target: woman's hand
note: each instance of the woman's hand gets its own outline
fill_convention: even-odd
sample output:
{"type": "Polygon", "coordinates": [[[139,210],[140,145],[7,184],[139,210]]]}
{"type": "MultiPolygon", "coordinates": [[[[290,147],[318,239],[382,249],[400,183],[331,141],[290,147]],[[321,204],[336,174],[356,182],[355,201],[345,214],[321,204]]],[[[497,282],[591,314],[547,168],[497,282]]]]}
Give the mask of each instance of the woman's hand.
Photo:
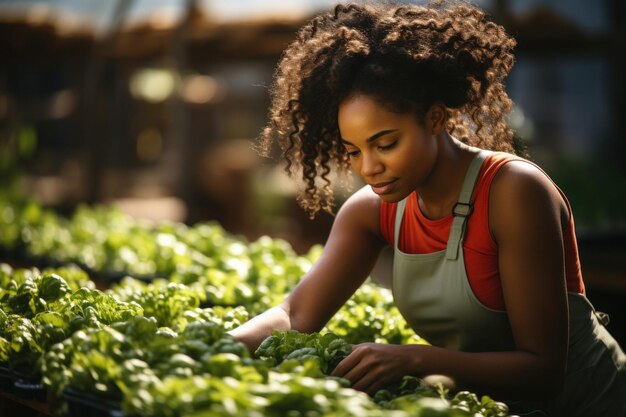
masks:
{"type": "Polygon", "coordinates": [[[417,366],[420,361],[420,345],[402,345],[366,343],[353,346],[352,352],[337,365],[331,375],[348,379],[354,389],[373,395],[380,389],[387,385],[400,380],[403,376],[417,374],[417,366]]]}

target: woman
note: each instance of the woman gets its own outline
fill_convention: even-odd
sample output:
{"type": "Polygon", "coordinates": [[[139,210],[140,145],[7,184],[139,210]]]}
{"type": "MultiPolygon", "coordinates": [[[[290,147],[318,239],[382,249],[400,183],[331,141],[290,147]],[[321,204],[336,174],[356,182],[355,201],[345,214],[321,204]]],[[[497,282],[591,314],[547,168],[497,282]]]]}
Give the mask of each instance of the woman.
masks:
{"type": "Polygon", "coordinates": [[[505,122],[512,105],[502,84],[513,63],[515,41],[477,9],[463,5],[449,6],[440,4],[427,6],[336,6],[334,13],[322,14],[303,27],[280,61],[272,91],[271,120],[261,138],[265,152],[278,139],[290,173],[298,172],[305,184],[299,203],[312,214],[333,208],[330,170],[354,170],[368,185],[351,196],[339,210],[321,258],[282,304],[247,322],[231,333],[253,350],[273,329],[318,332],[368,276],[383,246],[394,246],[393,294],[396,304],[416,333],[430,341],[433,346],[360,344],[332,372],[351,381],[353,387],[371,394],[406,375],[442,374],[454,379],[456,386],[508,400],[513,411],[540,410],[554,416],[626,416],[625,355],[600,322],[585,294],[577,251],[573,217],[565,196],[544,172],[535,165],[513,154],[513,133],[505,122]]]}

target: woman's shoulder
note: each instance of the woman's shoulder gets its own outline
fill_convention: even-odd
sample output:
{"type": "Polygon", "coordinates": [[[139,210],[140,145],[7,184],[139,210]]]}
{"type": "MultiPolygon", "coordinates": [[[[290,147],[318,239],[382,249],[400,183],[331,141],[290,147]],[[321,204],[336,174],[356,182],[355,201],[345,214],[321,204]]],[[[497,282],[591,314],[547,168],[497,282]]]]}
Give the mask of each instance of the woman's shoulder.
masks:
{"type": "Polygon", "coordinates": [[[558,188],[554,182],[544,170],[537,164],[525,158],[512,154],[501,152],[493,152],[488,157],[491,162],[486,169],[493,171],[493,182],[492,187],[496,189],[508,190],[510,192],[522,188],[529,189],[534,187],[552,192],[556,191],[558,196],[558,188]]]}
{"type": "Polygon", "coordinates": [[[355,229],[369,232],[377,238],[382,239],[380,232],[380,213],[382,201],[379,196],[372,191],[370,186],[366,185],[358,190],[349,197],[341,207],[334,222],[347,225],[352,229],[355,229]]]}
{"type": "Polygon", "coordinates": [[[569,206],[565,196],[551,178],[536,164],[526,159],[512,155],[506,156],[500,157],[507,161],[500,165],[494,175],[489,192],[490,224],[509,223],[503,219],[518,219],[529,216],[533,213],[537,215],[548,215],[553,214],[560,218],[562,224],[569,223],[569,206]],[[502,219],[499,223],[497,219],[502,219]]]}
{"type": "Polygon", "coordinates": [[[492,182],[491,186],[497,190],[499,188],[510,191],[518,187],[526,187],[535,186],[550,190],[558,191],[558,187],[544,170],[540,166],[528,159],[511,153],[503,152],[490,151],[486,158],[483,175],[489,178],[492,182]]]}
{"type": "Polygon", "coordinates": [[[487,151],[484,164],[484,169],[487,173],[491,173],[494,175],[502,168],[508,164],[513,162],[534,164],[525,158],[511,153],[499,151],[487,151]]]}

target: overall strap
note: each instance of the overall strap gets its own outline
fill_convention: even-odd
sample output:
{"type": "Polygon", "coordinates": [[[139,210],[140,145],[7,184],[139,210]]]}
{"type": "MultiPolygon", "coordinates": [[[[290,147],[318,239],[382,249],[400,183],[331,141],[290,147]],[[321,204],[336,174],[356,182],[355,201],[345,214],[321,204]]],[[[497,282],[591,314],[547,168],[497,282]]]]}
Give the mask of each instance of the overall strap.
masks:
{"type": "Polygon", "coordinates": [[[408,197],[406,197],[397,204],[395,217],[394,236],[394,249],[397,249],[399,244],[400,230],[401,225],[403,216],[405,209],[406,201],[408,197]]]}
{"type": "Polygon", "coordinates": [[[459,250],[468,218],[470,217],[474,208],[471,199],[480,171],[482,164],[489,152],[481,150],[474,158],[471,162],[466,174],[462,187],[458,202],[454,205],[452,210],[453,220],[447,244],[446,259],[453,260],[457,260],[459,250]]]}

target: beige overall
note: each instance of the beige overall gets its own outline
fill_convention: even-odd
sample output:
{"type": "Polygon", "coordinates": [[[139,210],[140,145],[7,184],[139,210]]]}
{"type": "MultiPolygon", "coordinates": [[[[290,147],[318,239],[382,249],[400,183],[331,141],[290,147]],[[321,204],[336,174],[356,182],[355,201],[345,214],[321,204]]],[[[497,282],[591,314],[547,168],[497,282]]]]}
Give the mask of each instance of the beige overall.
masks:
{"type": "MultiPolygon", "coordinates": [[[[436,346],[470,352],[511,351],[516,349],[506,312],[490,309],[479,302],[470,287],[466,273],[462,245],[466,222],[471,213],[470,201],[479,172],[487,152],[482,150],[472,161],[465,178],[451,228],[446,250],[425,254],[406,254],[397,249],[406,200],[399,202],[397,208],[394,235],[393,293],[395,302],[404,317],[415,332],[436,346]]],[[[598,319],[599,315],[584,295],[569,292],[569,346],[565,384],[559,397],[548,403],[508,402],[512,412],[520,415],[535,410],[533,415],[565,416],[570,417],[626,417],[626,357],[619,346],[598,319]]]]}

